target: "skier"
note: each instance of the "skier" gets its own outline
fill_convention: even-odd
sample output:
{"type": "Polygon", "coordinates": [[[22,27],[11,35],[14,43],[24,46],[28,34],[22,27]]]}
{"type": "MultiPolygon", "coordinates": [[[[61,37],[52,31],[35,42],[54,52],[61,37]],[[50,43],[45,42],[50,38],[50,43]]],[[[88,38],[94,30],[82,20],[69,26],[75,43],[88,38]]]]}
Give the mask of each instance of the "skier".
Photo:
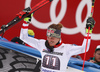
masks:
{"type": "Polygon", "coordinates": [[[66,68],[68,64],[68,62],[71,56],[80,54],[85,52],[86,43],[87,37],[88,37],[89,38],[88,41],[87,52],[89,49],[91,37],[91,34],[95,23],[94,19],[91,17],[88,18],[86,24],[86,33],[87,33],[88,33],[88,29],[90,26],[89,37],[86,35],[83,41],[83,44],[79,46],[73,46],[72,44],[68,44],[62,43],[61,36],[61,28],[63,27],[61,23],[55,24],[51,24],[47,29],[47,40],[41,39],[39,39],[28,37],[28,27],[31,20],[31,16],[26,17],[24,20],[24,24],[23,22],[20,34],[20,39],[22,40],[31,46],[36,48],[37,49],[41,52],[42,59],[41,60],[41,72],[66,72],[66,68]]]}
{"type": "Polygon", "coordinates": [[[94,63],[98,65],[100,65],[100,45],[98,45],[95,50],[94,55],[94,57],[92,57],[88,60],[89,62],[94,63]]]}

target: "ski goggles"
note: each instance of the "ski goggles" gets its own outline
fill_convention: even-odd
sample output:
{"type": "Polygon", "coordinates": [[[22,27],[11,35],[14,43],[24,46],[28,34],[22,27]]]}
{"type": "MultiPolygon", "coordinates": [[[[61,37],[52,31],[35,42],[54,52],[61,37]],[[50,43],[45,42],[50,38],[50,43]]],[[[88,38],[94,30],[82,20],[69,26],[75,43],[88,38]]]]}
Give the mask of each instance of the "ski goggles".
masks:
{"type": "Polygon", "coordinates": [[[48,28],[47,31],[47,36],[59,38],[61,38],[61,30],[59,30],[52,28],[48,28]]]}

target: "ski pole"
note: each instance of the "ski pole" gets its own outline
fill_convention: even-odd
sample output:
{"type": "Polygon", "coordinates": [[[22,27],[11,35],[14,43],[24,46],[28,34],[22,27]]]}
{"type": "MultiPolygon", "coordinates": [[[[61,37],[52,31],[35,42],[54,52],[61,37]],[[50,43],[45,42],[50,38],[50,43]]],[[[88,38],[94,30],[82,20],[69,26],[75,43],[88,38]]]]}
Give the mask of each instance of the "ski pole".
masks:
{"type": "MultiPolygon", "coordinates": [[[[86,52],[88,44],[89,34],[90,28],[89,26],[88,31],[87,38],[85,50],[84,58],[83,63],[82,72],[84,71],[84,67],[86,55],[86,52]]],[[[91,13],[90,17],[94,16],[93,15],[94,6],[95,0],[92,0],[92,2],[91,13]]]]}

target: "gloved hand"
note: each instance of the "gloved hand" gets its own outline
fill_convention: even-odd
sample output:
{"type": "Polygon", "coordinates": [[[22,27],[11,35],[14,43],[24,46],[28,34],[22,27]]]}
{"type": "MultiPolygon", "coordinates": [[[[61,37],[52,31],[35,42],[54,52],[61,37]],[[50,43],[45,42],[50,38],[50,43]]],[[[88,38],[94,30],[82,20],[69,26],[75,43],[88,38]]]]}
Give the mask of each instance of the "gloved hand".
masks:
{"type": "Polygon", "coordinates": [[[24,21],[26,21],[28,23],[32,22],[31,21],[31,19],[33,15],[33,13],[31,14],[25,18],[24,17],[24,21]]]}
{"type": "Polygon", "coordinates": [[[86,22],[86,33],[88,33],[89,26],[90,28],[89,34],[90,33],[92,33],[93,28],[95,24],[95,20],[91,17],[89,17],[86,22]]]}
{"type": "MultiPolygon", "coordinates": [[[[25,18],[24,17],[24,21],[28,22],[27,23],[31,22],[31,18],[33,15],[33,13],[31,14],[25,18]]],[[[29,13],[31,10],[31,8],[29,7],[27,8],[26,8],[22,11],[29,13]]]]}

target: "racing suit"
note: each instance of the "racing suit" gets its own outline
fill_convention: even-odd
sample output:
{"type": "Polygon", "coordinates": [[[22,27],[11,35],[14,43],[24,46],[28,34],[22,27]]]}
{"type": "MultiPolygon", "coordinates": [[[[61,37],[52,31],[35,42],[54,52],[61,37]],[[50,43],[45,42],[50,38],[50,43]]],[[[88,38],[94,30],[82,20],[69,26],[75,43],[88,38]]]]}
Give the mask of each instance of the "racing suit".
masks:
{"type": "MultiPolygon", "coordinates": [[[[86,43],[87,39],[87,34],[85,37],[81,46],[75,46],[71,44],[66,44],[62,43],[59,47],[54,48],[54,51],[52,52],[48,52],[48,51],[45,45],[46,40],[42,39],[38,39],[29,37],[28,34],[28,26],[30,25],[24,22],[21,29],[20,35],[20,39],[24,41],[26,43],[33,47],[34,47],[40,51],[42,57],[41,62],[41,72],[66,72],[66,68],[69,60],[71,56],[80,54],[85,52],[86,43]]],[[[91,35],[89,33],[88,42],[87,51],[89,50],[90,42],[91,35]]]]}

